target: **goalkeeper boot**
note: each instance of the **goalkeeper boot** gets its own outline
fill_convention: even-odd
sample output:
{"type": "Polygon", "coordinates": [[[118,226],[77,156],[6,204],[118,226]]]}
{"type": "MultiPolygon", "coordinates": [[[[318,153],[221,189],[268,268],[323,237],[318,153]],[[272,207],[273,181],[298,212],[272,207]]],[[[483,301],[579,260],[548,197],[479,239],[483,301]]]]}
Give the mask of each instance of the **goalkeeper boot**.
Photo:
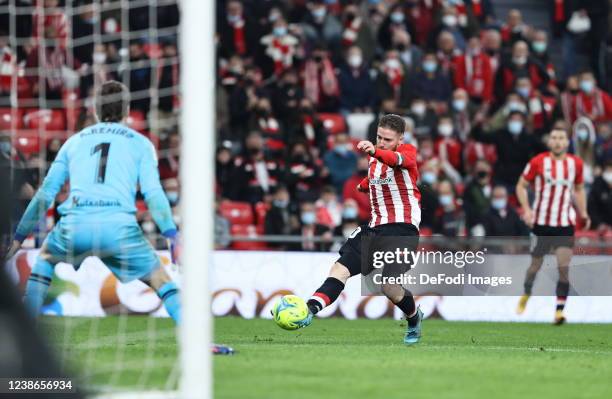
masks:
{"type": "Polygon", "coordinates": [[[419,306],[416,311],[417,321],[416,323],[412,328],[409,323],[407,329],[404,339],[404,343],[408,345],[412,345],[418,343],[420,339],[421,335],[423,314],[419,306]]]}
{"type": "Polygon", "coordinates": [[[565,323],[566,319],[564,316],[563,311],[561,310],[556,310],[553,324],[556,325],[561,325],[565,323]]]}
{"type": "Polygon", "coordinates": [[[525,311],[527,303],[530,297],[530,296],[525,294],[521,296],[517,307],[516,312],[517,314],[521,314],[525,311]]]}

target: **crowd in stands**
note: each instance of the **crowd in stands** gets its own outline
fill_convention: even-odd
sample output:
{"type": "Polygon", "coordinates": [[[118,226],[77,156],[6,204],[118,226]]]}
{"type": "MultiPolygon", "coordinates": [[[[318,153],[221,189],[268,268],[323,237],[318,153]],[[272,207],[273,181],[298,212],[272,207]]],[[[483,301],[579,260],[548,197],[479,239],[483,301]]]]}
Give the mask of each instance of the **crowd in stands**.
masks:
{"type": "MultiPolygon", "coordinates": [[[[333,236],[347,236],[369,217],[369,197],[354,190],[367,171],[368,159],[356,151],[354,144],[363,138],[375,142],[378,117],[387,113],[401,114],[408,122],[404,141],[418,147],[423,235],[523,235],[528,232],[517,213],[514,187],[529,158],[546,149],[546,135],[556,123],[572,132],[571,151],[584,158],[591,217],[597,234],[608,234],[612,225],[612,106],[605,48],[608,37],[608,1],[550,0],[550,21],[538,21],[538,28],[523,19],[520,9],[497,15],[494,0],[218,0],[216,12],[217,87],[216,94],[216,228],[217,248],[323,250],[334,249],[333,236]],[[232,241],[230,237],[265,235],[302,236],[300,243],[232,241]],[[554,47],[562,47],[560,62],[553,62],[554,47]],[[581,66],[579,54],[586,60],[581,66]]],[[[178,220],[180,181],[178,172],[180,141],[175,119],[180,106],[178,53],[175,35],[179,17],[178,5],[166,1],[152,12],[149,4],[122,10],[119,1],[102,1],[99,7],[85,0],[68,16],[61,0],[41,0],[33,14],[17,13],[16,42],[2,27],[9,26],[8,15],[0,14],[1,72],[13,69],[26,72],[17,79],[0,80],[0,107],[10,107],[16,100],[9,95],[17,89],[17,101],[23,105],[19,128],[36,129],[28,119],[28,108],[64,109],[63,128],[70,132],[92,123],[92,87],[109,78],[124,80],[132,92],[130,124],[150,137],[160,149],[160,175],[178,220]]],[[[54,136],[45,142],[43,156],[33,152],[23,160],[33,172],[27,178],[32,188],[37,187],[39,166],[50,162],[65,137],[54,136]]],[[[20,143],[0,138],[0,160],[16,156],[20,143]]],[[[145,211],[140,213],[144,231],[153,234],[156,228],[145,211]]],[[[17,0],[17,7],[33,6],[30,1],[17,0]]],[[[12,124],[0,121],[0,129],[7,130],[12,124]]]]}

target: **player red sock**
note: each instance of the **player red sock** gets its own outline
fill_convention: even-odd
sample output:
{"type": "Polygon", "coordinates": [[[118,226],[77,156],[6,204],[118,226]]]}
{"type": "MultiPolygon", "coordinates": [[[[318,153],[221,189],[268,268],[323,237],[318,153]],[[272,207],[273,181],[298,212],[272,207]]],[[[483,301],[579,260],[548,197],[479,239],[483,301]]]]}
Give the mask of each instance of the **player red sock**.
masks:
{"type": "Polygon", "coordinates": [[[328,306],[336,300],[346,285],[334,277],[328,277],[320,288],[316,290],[316,291],[307,302],[308,307],[313,314],[316,314],[324,308],[328,306]]]}

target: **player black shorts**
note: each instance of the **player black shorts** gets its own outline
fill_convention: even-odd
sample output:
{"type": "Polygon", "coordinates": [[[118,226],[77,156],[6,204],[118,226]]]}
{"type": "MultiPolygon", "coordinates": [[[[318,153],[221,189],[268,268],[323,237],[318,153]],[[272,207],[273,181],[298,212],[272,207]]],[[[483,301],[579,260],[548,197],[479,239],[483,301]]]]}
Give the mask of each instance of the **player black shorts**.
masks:
{"type": "MultiPolygon", "coordinates": [[[[419,231],[415,226],[409,223],[390,223],[376,226],[372,228],[367,225],[363,225],[359,227],[351,234],[347,240],[339,250],[340,257],[337,261],[348,268],[352,277],[361,273],[365,275],[371,271],[372,267],[362,271],[362,237],[379,237],[383,236],[398,237],[414,237],[417,239],[411,241],[412,250],[416,250],[418,243],[419,231]]],[[[394,270],[402,273],[408,271],[406,270],[394,270]]]]}
{"type": "Polygon", "coordinates": [[[537,257],[541,257],[549,253],[550,251],[560,247],[564,247],[573,248],[574,244],[574,226],[556,227],[540,225],[534,225],[532,231],[535,236],[535,242],[531,247],[531,254],[537,257]]]}

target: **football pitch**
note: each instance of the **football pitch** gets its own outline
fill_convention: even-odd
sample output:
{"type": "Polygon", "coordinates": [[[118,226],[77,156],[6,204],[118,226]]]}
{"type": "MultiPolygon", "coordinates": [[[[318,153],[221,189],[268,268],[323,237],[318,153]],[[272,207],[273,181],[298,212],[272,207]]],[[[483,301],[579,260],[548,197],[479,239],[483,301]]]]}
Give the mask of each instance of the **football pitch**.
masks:
{"type": "MultiPolygon", "coordinates": [[[[406,323],[390,319],[372,320],[316,319],[307,329],[290,332],[279,329],[270,319],[215,318],[214,341],[232,346],[238,351],[234,356],[218,356],[214,358],[214,398],[539,398],[609,398],[612,391],[612,325],[572,324],[557,327],[545,324],[452,322],[425,319],[422,343],[408,348],[401,342],[406,323]]],[[[175,328],[170,320],[138,316],[97,318],[73,318],[45,317],[43,323],[50,341],[71,367],[85,376],[88,386],[104,391],[174,389],[178,376],[175,328]]]]}

